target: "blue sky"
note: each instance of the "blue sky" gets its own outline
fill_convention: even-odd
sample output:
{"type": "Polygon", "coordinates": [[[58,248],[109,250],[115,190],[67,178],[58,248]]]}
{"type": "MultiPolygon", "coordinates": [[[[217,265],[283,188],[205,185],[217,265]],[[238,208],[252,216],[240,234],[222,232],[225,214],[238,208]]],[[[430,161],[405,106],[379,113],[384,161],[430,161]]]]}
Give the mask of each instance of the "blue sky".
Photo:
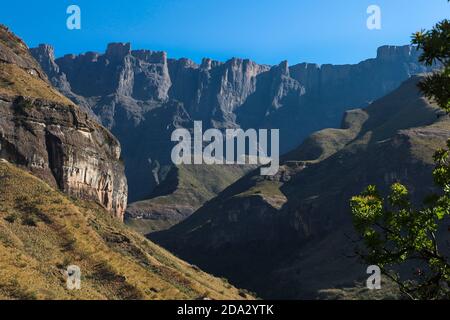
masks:
{"type": "Polygon", "coordinates": [[[436,22],[449,16],[450,6],[445,0],[241,0],[107,0],[43,0],[39,1],[10,1],[2,3],[0,14],[0,23],[6,24],[31,47],[45,42],[55,46],[57,56],[88,51],[103,52],[108,42],[131,42],[134,49],[166,50],[171,58],[187,57],[199,62],[203,56],[224,61],[232,57],[249,58],[259,63],[276,64],[285,59],[292,64],[301,62],[332,63],[338,64],[353,63],[375,56],[376,48],[384,44],[400,45],[409,43],[411,34],[423,28],[429,28],[436,22]],[[66,8],[74,3],[81,8],[82,30],[68,30],[66,26],[66,8]],[[367,7],[372,4],[379,5],[382,15],[382,30],[367,30],[367,7]]]}

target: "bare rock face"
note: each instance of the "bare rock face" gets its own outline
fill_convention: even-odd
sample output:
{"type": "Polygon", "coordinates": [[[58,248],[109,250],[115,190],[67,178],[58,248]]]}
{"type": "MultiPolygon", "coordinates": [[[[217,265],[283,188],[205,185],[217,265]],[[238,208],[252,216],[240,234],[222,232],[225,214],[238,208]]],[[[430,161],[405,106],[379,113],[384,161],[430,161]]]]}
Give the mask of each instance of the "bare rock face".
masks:
{"type": "Polygon", "coordinates": [[[420,55],[420,51],[416,50],[415,48],[408,45],[402,46],[395,46],[385,45],[387,46],[382,46],[378,48],[377,53],[377,58],[381,60],[404,60],[413,62],[418,59],[420,55]]]}
{"type": "Polygon", "coordinates": [[[108,59],[113,62],[119,61],[119,62],[125,58],[128,54],[130,54],[131,47],[130,43],[112,43],[108,44],[107,49],[105,54],[108,59]]]}
{"type": "MultiPolygon", "coordinates": [[[[130,129],[141,124],[142,120],[152,115],[148,112],[170,101],[181,102],[191,118],[200,120],[212,127],[222,128],[233,127],[280,128],[282,137],[282,152],[297,146],[311,133],[324,127],[339,125],[341,114],[351,107],[365,107],[373,101],[397,88],[400,84],[414,74],[430,71],[427,67],[421,66],[418,62],[420,51],[411,46],[384,46],[379,48],[376,57],[353,65],[341,65],[301,63],[289,67],[286,60],[275,66],[261,65],[247,59],[233,58],[223,63],[205,57],[200,65],[188,59],[168,59],[165,52],[145,50],[131,50],[130,43],[110,43],[104,54],[89,52],[77,56],[68,55],[55,60],[51,47],[44,45],[32,50],[34,56],[49,75],[57,74],[64,79],[60,84],[54,83],[58,88],[70,86],[72,94],[87,99],[91,108],[98,116],[102,124],[115,132],[115,128],[127,125],[130,129]],[[128,123],[124,124],[124,117],[128,123]]],[[[70,93],[62,91],[72,99],[70,93]]]]}
{"type": "MultiPolygon", "coordinates": [[[[97,201],[119,219],[123,219],[123,215],[127,205],[127,183],[124,173],[124,168],[120,158],[121,148],[116,138],[89,115],[52,88],[44,73],[28,52],[26,45],[20,52],[13,46],[22,45],[6,28],[0,28],[1,76],[4,81],[0,81],[0,158],[26,168],[50,184],[75,197],[97,201]],[[32,92],[31,96],[23,93],[32,92]]],[[[46,57],[51,57],[53,53],[51,47],[41,46],[38,51],[42,53],[42,64],[46,57]]],[[[47,68],[54,70],[53,77],[59,74],[58,66],[51,59],[47,59],[47,68]]]]}
{"type": "Polygon", "coordinates": [[[20,97],[15,98],[0,96],[0,143],[2,147],[0,151],[0,157],[18,165],[26,167],[36,175],[65,192],[79,198],[96,200],[117,217],[122,220],[127,201],[127,184],[123,172],[123,167],[119,160],[120,154],[120,147],[116,139],[105,129],[92,120],[84,113],[73,106],[65,106],[54,102],[39,99],[20,97]]]}
{"type": "Polygon", "coordinates": [[[36,48],[30,49],[31,53],[39,63],[42,69],[46,70],[47,77],[50,77],[59,74],[59,66],[55,62],[54,48],[52,46],[45,44],[41,44],[36,48]]]}
{"type": "Polygon", "coordinates": [[[148,100],[165,101],[169,99],[168,92],[172,84],[169,74],[166,52],[145,50],[131,51],[131,54],[134,59],[131,60],[133,66],[131,70],[134,74],[133,90],[129,93],[136,99],[141,100],[148,100]]]}

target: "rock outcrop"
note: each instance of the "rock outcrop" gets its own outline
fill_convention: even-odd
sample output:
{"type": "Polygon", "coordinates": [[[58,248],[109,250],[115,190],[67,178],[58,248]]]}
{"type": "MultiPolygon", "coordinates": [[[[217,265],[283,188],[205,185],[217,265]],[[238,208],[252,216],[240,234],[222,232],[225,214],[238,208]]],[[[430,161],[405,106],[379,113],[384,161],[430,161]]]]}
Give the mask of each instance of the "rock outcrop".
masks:
{"type": "MultiPolygon", "coordinates": [[[[124,168],[120,158],[121,149],[117,139],[94,119],[68,99],[52,88],[45,74],[29,53],[25,44],[4,27],[0,27],[0,158],[26,168],[51,185],[56,187],[74,197],[96,201],[121,220],[127,205],[127,183],[124,173],[124,168]]],[[[49,46],[41,46],[38,50],[34,50],[35,55],[39,50],[40,60],[53,80],[61,80],[59,69],[52,58],[53,52],[49,46]]]]}

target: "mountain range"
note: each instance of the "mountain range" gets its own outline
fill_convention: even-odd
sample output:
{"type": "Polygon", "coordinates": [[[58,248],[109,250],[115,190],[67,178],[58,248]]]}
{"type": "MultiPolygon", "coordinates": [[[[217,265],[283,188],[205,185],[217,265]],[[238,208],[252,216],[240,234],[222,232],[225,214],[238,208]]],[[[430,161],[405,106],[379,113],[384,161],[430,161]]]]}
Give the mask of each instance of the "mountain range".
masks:
{"type": "Polygon", "coordinates": [[[280,129],[280,151],[284,153],[294,149],[312,132],[325,128],[338,126],[343,112],[356,107],[364,107],[395,89],[405,80],[414,75],[432,70],[417,63],[420,52],[411,46],[384,46],[379,48],[376,57],[353,65],[339,65],[303,63],[290,66],[286,60],[275,66],[261,65],[247,59],[232,58],[224,63],[206,58],[199,65],[188,59],[170,59],[165,52],[145,50],[131,50],[130,43],[110,43],[104,53],[89,52],[79,55],[68,55],[55,59],[53,48],[46,44],[30,50],[32,54],[40,64],[52,83],[59,91],[93,115],[118,138],[122,146],[122,156],[126,164],[125,170],[128,181],[130,205],[126,215],[126,221],[144,233],[173,225],[185,218],[247,171],[237,174],[236,168],[221,167],[216,170],[200,166],[175,169],[170,159],[170,153],[173,146],[170,137],[173,130],[180,127],[192,128],[194,120],[201,120],[205,130],[209,128],[280,129]],[[199,183],[185,193],[184,201],[176,196],[184,182],[179,174],[190,168],[194,171],[199,183]],[[202,184],[208,186],[209,194],[200,196],[190,191],[202,184]],[[215,185],[216,179],[210,179],[211,175],[228,177],[215,185]],[[172,206],[170,210],[159,205],[162,200],[172,206]],[[202,177],[210,177],[205,182],[202,177]]]}
{"type": "MultiPolygon", "coordinates": [[[[5,27],[0,26],[0,250],[4,258],[0,260],[0,298],[68,298],[169,299],[177,298],[250,299],[254,296],[229,284],[227,280],[264,298],[359,298],[368,294],[361,285],[367,277],[366,268],[354,256],[355,237],[350,214],[349,199],[370,184],[376,184],[383,194],[397,180],[409,186],[413,203],[419,205],[424,197],[435,190],[431,176],[433,152],[449,139],[450,121],[433,103],[422,96],[417,86],[423,75],[440,66],[426,67],[417,62],[420,52],[411,46],[382,46],[375,57],[353,65],[320,65],[305,63],[289,66],[286,60],[275,66],[261,65],[246,59],[233,58],[223,63],[205,58],[200,65],[188,59],[169,59],[164,51],[132,50],[129,43],[111,43],[104,54],[92,52],[55,58],[53,48],[45,44],[31,50],[5,27]],[[172,131],[181,127],[192,129],[194,119],[202,121],[204,128],[279,129],[282,156],[280,170],[276,176],[261,176],[255,166],[173,165],[170,158],[172,131]],[[74,262],[84,268],[88,290],[79,294],[67,292],[61,279],[66,265],[74,262]],[[40,281],[30,286],[29,267],[40,281]],[[167,249],[188,262],[175,258],[167,249]],[[224,278],[215,278],[200,269],[224,278]]],[[[399,297],[394,287],[392,295],[399,297]]]]}

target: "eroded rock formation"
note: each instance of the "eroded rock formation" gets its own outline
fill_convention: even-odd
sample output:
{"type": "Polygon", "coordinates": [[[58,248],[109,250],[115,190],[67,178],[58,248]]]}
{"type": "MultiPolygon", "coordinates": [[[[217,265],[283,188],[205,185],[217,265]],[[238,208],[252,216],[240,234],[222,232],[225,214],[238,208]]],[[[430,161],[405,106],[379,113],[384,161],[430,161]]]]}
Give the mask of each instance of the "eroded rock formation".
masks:
{"type": "MultiPolygon", "coordinates": [[[[122,220],[127,202],[127,183],[124,173],[124,168],[120,158],[121,148],[116,138],[88,114],[52,88],[44,73],[29,53],[25,44],[4,27],[0,28],[0,158],[26,168],[50,184],[75,197],[97,201],[115,216],[122,220]]],[[[60,80],[58,66],[49,58],[46,63],[47,69],[54,71],[49,75],[60,80]]],[[[40,47],[45,56],[51,57],[53,53],[51,47],[40,47]]]]}

